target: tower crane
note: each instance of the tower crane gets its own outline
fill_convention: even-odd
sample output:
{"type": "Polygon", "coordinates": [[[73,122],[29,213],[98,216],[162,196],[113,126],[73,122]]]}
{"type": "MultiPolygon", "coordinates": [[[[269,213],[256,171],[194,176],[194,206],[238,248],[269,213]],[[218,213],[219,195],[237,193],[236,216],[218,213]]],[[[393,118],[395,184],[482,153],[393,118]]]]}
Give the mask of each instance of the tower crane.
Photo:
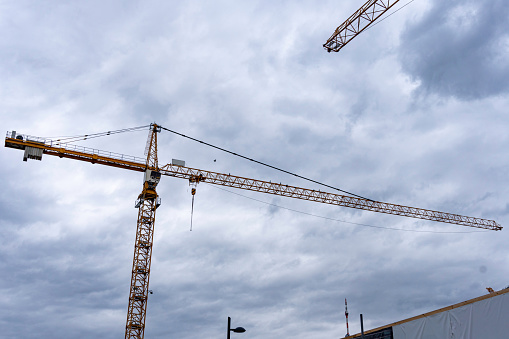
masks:
{"type": "Polygon", "coordinates": [[[342,49],[345,45],[366,29],[375,21],[396,4],[400,0],[369,0],[355,12],[344,22],[339,26],[336,29],[329,39],[322,45],[327,52],[337,52],[342,49]]]}
{"type": "Polygon", "coordinates": [[[150,272],[156,209],[161,205],[161,200],[156,191],[161,175],[185,179],[194,186],[201,182],[282,196],[328,204],[365,210],[466,226],[490,230],[502,230],[501,226],[495,221],[424,209],[393,204],[337,194],[266,181],[186,167],[184,162],[178,160],[159,167],[157,152],[157,135],[163,128],[155,123],[151,124],[146,147],[146,158],[140,158],[73,145],[56,140],[51,140],[19,134],[14,131],[8,132],[5,141],[5,147],[24,150],[24,162],[29,159],[42,160],[43,154],[50,155],[136,171],[144,173],[144,184],[134,206],[138,209],[137,224],[125,334],[125,338],[143,338],[144,335],[150,272]]]}

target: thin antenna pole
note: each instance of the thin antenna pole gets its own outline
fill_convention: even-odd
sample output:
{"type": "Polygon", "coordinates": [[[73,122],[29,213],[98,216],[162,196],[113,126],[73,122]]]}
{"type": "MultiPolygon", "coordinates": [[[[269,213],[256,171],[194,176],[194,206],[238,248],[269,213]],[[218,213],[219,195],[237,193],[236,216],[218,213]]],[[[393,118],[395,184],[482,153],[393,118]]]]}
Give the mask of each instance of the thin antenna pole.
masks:
{"type": "Polygon", "coordinates": [[[346,336],[350,336],[349,331],[348,316],[349,312],[348,314],[347,304],[347,300],[345,297],[345,309],[346,325],[347,331],[346,336]]]}

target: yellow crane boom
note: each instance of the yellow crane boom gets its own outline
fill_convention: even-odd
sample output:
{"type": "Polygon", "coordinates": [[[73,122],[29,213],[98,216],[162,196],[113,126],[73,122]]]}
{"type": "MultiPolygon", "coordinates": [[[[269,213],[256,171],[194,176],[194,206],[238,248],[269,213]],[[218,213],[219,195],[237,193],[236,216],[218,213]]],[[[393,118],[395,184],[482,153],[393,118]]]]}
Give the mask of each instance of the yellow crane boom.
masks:
{"type": "Polygon", "coordinates": [[[149,282],[155,218],[155,212],[161,203],[156,188],[162,175],[185,179],[194,184],[201,182],[282,196],[328,204],[365,210],[422,219],[492,230],[502,230],[501,226],[492,220],[463,216],[455,214],[393,204],[337,194],[266,181],[186,167],[179,163],[166,165],[159,167],[157,155],[157,133],[161,131],[161,126],[152,123],[146,148],[147,158],[140,158],[62,143],[58,141],[50,140],[8,132],[5,141],[5,147],[24,150],[24,162],[28,159],[42,160],[44,154],[132,170],[146,173],[142,190],[135,204],[138,209],[138,218],[132,272],[125,338],[143,338],[144,334],[149,282]]]}
{"type": "Polygon", "coordinates": [[[339,26],[336,29],[329,39],[322,45],[327,52],[337,52],[341,49],[359,34],[370,26],[375,21],[397,3],[400,0],[368,0],[364,5],[355,12],[344,22],[339,26]]]}
{"type": "MultiPolygon", "coordinates": [[[[340,206],[409,217],[492,230],[502,230],[501,226],[493,220],[471,217],[419,208],[376,201],[288,185],[209,171],[171,164],[167,164],[158,169],[150,165],[148,169],[156,170],[163,175],[186,179],[195,182],[202,182],[253,191],[312,201],[340,206]]],[[[73,159],[143,172],[147,170],[146,164],[139,158],[76,146],[64,146],[54,142],[49,143],[35,138],[24,138],[23,140],[7,137],[4,146],[13,148],[24,149],[31,147],[40,149],[45,154],[73,159]]]]}

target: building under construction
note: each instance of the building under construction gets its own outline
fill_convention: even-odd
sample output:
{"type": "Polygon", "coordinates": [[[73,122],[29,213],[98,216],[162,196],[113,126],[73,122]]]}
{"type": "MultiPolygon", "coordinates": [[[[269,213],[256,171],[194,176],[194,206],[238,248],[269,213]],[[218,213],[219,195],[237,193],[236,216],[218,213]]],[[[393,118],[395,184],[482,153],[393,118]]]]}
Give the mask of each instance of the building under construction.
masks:
{"type": "MultiPolygon", "coordinates": [[[[489,294],[420,315],[370,330],[364,332],[364,339],[433,339],[450,338],[473,339],[496,339],[509,338],[509,286],[507,288],[496,292],[488,287],[489,294]]],[[[347,336],[343,339],[362,338],[362,333],[347,336]]]]}

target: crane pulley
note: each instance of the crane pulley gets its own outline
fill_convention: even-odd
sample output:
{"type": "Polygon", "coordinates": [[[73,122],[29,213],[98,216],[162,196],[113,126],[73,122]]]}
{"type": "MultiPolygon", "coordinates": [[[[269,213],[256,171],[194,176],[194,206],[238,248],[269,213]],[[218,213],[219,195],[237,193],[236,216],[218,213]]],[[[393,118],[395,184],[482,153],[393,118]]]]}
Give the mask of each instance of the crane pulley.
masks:
{"type": "Polygon", "coordinates": [[[157,135],[161,130],[161,125],[151,124],[145,152],[146,158],[140,158],[67,144],[58,141],[18,134],[14,131],[6,134],[5,147],[24,150],[23,160],[32,159],[41,160],[44,154],[126,169],[145,173],[142,190],[135,204],[138,209],[138,217],[126,327],[125,338],[144,338],[144,333],[147,302],[149,291],[149,281],[156,209],[162,204],[156,190],[162,175],[189,180],[192,189],[193,203],[197,185],[201,182],[299,199],[364,210],[460,225],[491,230],[502,230],[501,226],[492,220],[478,218],[370,200],[359,197],[349,196],[266,181],[186,167],[184,161],[174,160],[170,163],[159,167],[157,152],[157,135]]]}

